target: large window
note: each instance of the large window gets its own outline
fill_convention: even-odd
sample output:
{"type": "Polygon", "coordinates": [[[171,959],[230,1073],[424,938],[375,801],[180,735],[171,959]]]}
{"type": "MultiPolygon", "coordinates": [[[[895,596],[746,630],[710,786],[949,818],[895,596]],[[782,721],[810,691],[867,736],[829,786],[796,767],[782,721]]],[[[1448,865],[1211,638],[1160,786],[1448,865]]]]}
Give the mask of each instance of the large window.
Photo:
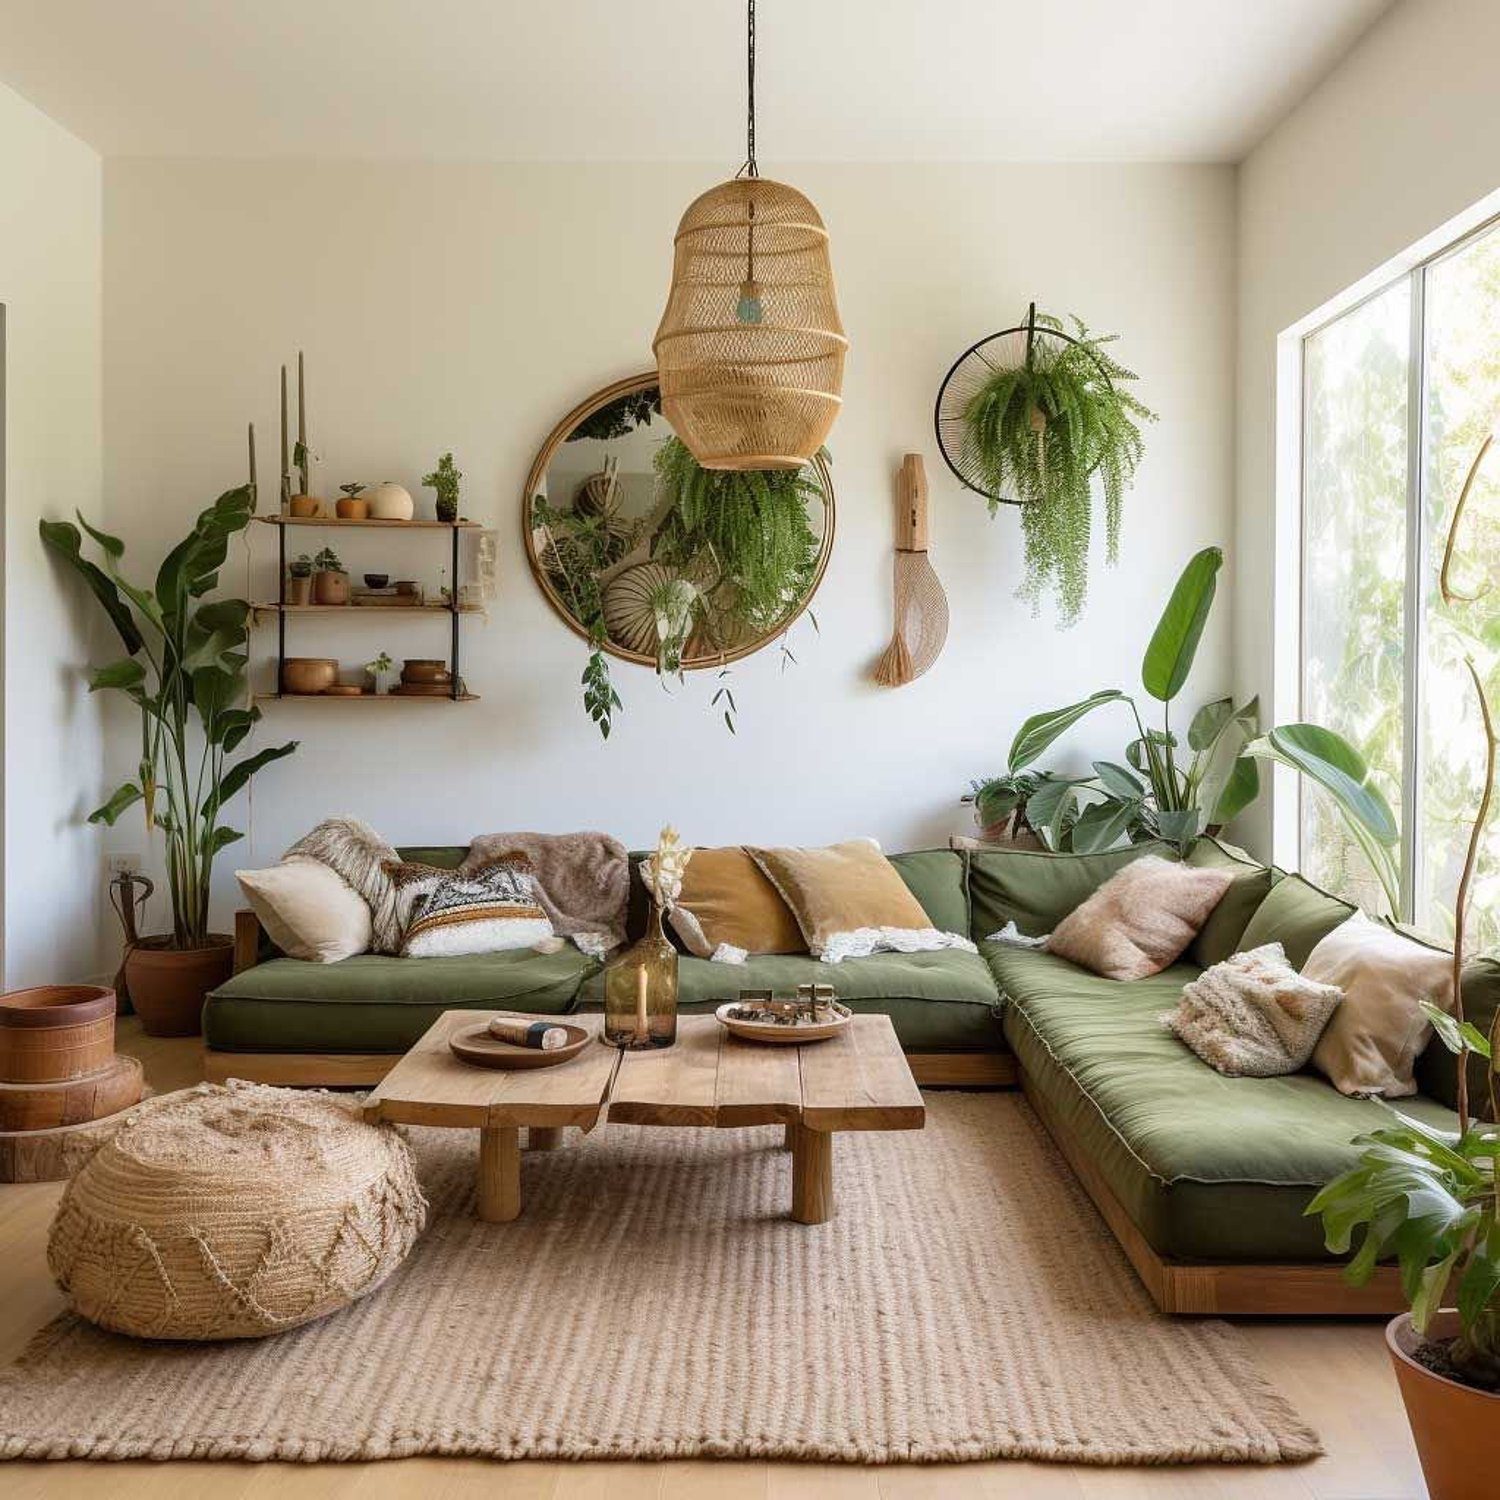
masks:
{"type": "MultiPolygon", "coordinates": [[[[1437,587],[1442,545],[1463,475],[1500,412],[1500,226],[1492,226],[1394,282],[1306,337],[1303,350],[1302,617],[1302,714],[1341,732],[1364,753],[1398,815],[1402,833],[1401,916],[1438,935],[1451,935],[1453,894],[1482,777],[1483,742],[1464,660],[1470,655],[1494,691],[1500,684],[1500,452],[1471,494],[1459,581],[1469,591],[1495,579],[1495,596],[1479,605],[1446,610],[1437,587]]],[[[1312,879],[1380,910],[1380,888],[1322,792],[1303,784],[1299,816],[1301,864],[1312,879]]],[[[1500,832],[1491,832],[1482,853],[1472,904],[1472,937],[1483,947],[1500,947],[1500,832]]]]}

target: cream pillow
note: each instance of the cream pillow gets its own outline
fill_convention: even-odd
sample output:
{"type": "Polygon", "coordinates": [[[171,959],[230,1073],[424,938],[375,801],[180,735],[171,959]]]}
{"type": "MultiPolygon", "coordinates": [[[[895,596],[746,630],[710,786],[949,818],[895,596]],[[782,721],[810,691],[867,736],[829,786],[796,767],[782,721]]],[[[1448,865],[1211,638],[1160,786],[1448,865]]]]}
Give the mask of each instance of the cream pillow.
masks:
{"type": "Polygon", "coordinates": [[[1179,1004],[1160,1021],[1200,1058],[1225,1076],[1279,1076],[1299,1071],[1306,1064],[1329,1019],[1344,997],[1339,989],[1301,976],[1289,963],[1281,943],[1276,942],[1233,954],[1184,986],[1179,1004]]]}
{"type": "Polygon", "coordinates": [[[1343,1094],[1400,1097],[1416,1093],[1413,1065],[1431,1036],[1431,1026],[1419,1005],[1424,1000],[1448,1011],[1453,1005],[1451,955],[1426,948],[1358,911],[1317,943],[1302,970],[1304,978],[1340,987],[1345,995],[1313,1052],[1312,1062],[1343,1094]]]}
{"type": "Polygon", "coordinates": [[[362,897],[328,866],[310,857],[292,856],[267,869],[236,871],[236,877],[247,900],[270,937],[288,957],[318,963],[334,963],[367,951],[371,943],[372,929],[370,909],[362,897]]]}
{"type": "Polygon", "coordinates": [[[1119,871],[1060,922],[1048,940],[1048,949],[1102,976],[1121,981],[1139,980],[1164,970],[1187,949],[1235,877],[1232,870],[1220,867],[1195,867],[1146,854],[1119,871]]]}
{"type": "Polygon", "coordinates": [[[955,947],[974,952],[974,945],[963,935],[939,932],[875,840],[866,837],[822,848],[750,848],[746,850],[791,910],[809,952],[828,964],[885,951],[913,952],[955,947]]]}

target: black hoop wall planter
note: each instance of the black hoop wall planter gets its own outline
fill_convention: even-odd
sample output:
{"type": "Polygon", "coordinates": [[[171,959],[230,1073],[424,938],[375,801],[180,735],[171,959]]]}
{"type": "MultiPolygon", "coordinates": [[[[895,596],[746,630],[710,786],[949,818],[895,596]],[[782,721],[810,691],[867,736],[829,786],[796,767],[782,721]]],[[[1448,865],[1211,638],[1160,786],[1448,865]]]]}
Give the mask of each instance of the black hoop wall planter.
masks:
{"type": "MultiPolygon", "coordinates": [[[[993,492],[983,482],[965,451],[966,412],[972,399],[990,376],[1023,362],[1029,366],[1038,337],[1080,347],[1082,341],[1045,323],[1038,324],[1036,303],[1029,304],[1026,322],[988,335],[966,349],[950,367],[941,383],[934,407],[935,440],[946,465],[963,486],[991,503],[1020,507],[1024,502],[993,492]]],[[[1113,382],[1097,356],[1092,356],[1105,383],[1113,390],[1113,382]]]]}

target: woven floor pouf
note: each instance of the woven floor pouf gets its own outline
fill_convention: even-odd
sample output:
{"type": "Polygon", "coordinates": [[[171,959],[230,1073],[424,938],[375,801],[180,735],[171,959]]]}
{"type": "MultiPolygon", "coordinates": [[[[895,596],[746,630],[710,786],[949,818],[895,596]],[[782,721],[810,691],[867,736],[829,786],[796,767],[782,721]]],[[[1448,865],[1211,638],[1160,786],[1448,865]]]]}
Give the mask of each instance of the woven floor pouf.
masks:
{"type": "Polygon", "coordinates": [[[198,1086],[145,1104],[76,1174],[65,1191],[50,1233],[48,1257],[52,1273],[82,1316],[111,1330],[144,1338],[201,1340],[258,1337],[284,1331],[336,1311],[380,1285],[402,1262],[424,1226],[426,1209],[406,1145],[394,1128],[363,1123],[357,1105],[331,1094],[237,1083],[198,1086]]]}

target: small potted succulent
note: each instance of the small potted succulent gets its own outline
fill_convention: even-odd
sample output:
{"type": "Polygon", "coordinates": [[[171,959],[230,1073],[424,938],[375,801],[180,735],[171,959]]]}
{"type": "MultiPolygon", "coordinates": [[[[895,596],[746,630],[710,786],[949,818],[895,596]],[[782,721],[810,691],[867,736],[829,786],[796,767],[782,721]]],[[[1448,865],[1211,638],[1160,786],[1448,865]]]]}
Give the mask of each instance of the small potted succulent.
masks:
{"type": "Polygon", "coordinates": [[[365,665],[369,691],[377,695],[387,691],[389,679],[394,671],[394,661],[387,652],[383,651],[365,665]]]}
{"type": "Polygon", "coordinates": [[[313,567],[313,558],[304,552],[288,564],[283,600],[284,604],[301,606],[310,603],[313,567]]]}
{"type": "Polygon", "coordinates": [[[324,547],[313,560],[313,601],[320,605],[345,605],[349,603],[350,591],[349,575],[336,553],[330,547],[324,547]]]}
{"type": "Polygon", "coordinates": [[[336,511],[338,518],[346,520],[363,520],[368,516],[369,502],[361,497],[361,493],[366,487],[363,483],[354,482],[340,485],[339,488],[344,497],[336,502],[336,511]]]}
{"type": "Polygon", "coordinates": [[[448,452],[441,457],[435,469],[423,477],[422,486],[432,488],[435,492],[435,510],[437,521],[451,523],[457,522],[459,511],[459,482],[464,475],[455,467],[452,453],[448,452]]]}

